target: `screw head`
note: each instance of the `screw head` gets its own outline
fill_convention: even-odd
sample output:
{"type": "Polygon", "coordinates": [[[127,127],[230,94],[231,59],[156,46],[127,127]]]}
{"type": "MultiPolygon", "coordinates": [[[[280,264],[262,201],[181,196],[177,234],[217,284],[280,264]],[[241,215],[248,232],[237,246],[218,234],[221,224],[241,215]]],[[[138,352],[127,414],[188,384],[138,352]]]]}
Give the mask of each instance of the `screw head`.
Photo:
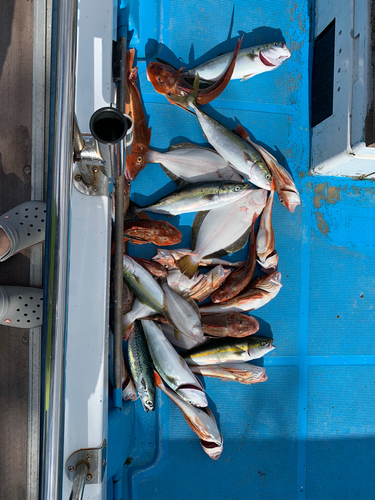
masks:
{"type": "Polygon", "coordinates": [[[78,174],[75,176],[75,180],[78,182],[80,182],[82,180],[82,176],[79,174],[78,174]]]}
{"type": "Polygon", "coordinates": [[[98,188],[95,184],[92,188],[93,191],[96,192],[98,191],[98,188]]]}
{"type": "Polygon", "coordinates": [[[31,171],[31,167],[29,166],[25,166],[23,170],[24,170],[24,174],[26,175],[30,175],[31,171]]]}
{"type": "Polygon", "coordinates": [[[22,342],[23,344],[27,344],[29,340],[28,336],[26,335],[25,334],[22,338],[22,342]]]}
{"type": "Polygon", "coordinates": [[[99,170],[100,169],[96,166],[95,165],[92,169],[94,173],[97,173],[99,170]]]}
{"type": "Polygon", "coordinates": [[[91,473],[88,473],[86,477],[87,482],[88,481],[91,481],[93,476],[92,475],[91,473]]]}
{"type": "Polygon", "coordinates": [[[87,453],[86,455],[86,459],[89,460],[92,458],[92,454],[91,453],[87,453]]]}
{"type": "Polygon", "coordinates": [[[74,470],[74,466],[70,465],[69,467],[68,465],[68,470],[69,472],[73,472],[74,470]]]}

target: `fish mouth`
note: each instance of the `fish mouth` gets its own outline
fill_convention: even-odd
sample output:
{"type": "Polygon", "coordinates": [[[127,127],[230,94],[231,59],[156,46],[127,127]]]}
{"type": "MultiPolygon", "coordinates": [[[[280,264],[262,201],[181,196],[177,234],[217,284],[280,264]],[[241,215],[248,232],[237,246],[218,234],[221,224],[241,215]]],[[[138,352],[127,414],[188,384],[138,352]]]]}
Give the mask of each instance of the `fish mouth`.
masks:
{"type": "Polygon", "coordinates": [[[259,57],[261,61],[265,66],[272,67],[276,67],[276,64],[275,64],[265,57],[262,53],[262,51],[259,52],[259,57]]]}

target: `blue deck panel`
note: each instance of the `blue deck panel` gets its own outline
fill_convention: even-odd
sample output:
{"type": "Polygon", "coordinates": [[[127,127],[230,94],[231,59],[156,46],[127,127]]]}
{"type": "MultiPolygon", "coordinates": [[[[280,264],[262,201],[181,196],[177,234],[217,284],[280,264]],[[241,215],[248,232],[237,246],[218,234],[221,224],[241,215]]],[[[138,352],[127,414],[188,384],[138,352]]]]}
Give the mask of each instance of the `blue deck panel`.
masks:
{"type": "MultiPolygon", "coordinates": [[[[124,500],[167,500],[248,499],[269,500],[369,499],[374,497],[375,477],[370,468],[374,462],[375,418],[373,408],[375,381],[374,305],[375,287],[373,268],[375,253],[374,216],[375,186],[372,182],[330,177],[312,177],[309,173],[310,138],[309,119],[309,99],[310,3],[285,0],[258,2],[252,0],[184,2],[148,0],[132,6],[135,35],[131,43],[137,50],[141,96],[152,132],[151,147],[162,151],[181,141],[206,144],[197,118],[170,104],[153,89],[145,74],[146,62],[157,56],[179,67],[188,67],[235,47],[239,32],[245,32],[243,47],[284,38],[293,55],[276,70],[253,78],[246,82],[233,81],[219,98],[204,109],[232,129],[240,122],[254,139],[266,147],[291,171],[302,198],[302,203],[292,215],[275,200],[273,221],[283,287],[277,297],[254,314],[261,322],[261,333],[274,335],[276,349],[259,362],[267,368],[268,381],[251,387],[205,379],[209,401],[224,437],[224,452],[216,463],[207,456],[175,405],[158,390],[156,413],[145,414],[139,401],[124,404],[124,423],[131,431],[125,455],[109,461],[110,472],[121,469],[124,500]]],[[[152,202],[175,189],[175,185],[157,165],[149,165],[132,185],[132,199],[141,204],[152,202]]],[[[190,229],[195,214],[187,214],[170,220],[183,232],[183,240],[177,247],[190,246],[190,229]]],[[[130,247],[130,254],[151,258],[157,251],[153,245],[130,247]]],[[[240,260],[246,256],[246,248],[229,258],[240,260]]],[[[109,499],[112,494],[112,484],[109,480],[109,499]]]]}

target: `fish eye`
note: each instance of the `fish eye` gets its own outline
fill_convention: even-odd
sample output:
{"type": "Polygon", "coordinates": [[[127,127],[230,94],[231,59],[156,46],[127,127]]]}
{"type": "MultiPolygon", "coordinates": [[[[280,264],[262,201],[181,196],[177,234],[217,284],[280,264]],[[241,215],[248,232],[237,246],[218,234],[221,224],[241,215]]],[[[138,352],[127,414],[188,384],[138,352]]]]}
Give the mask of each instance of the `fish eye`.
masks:
{"type": "Polygon", "coordinates": [[[234,191],[239,191],[240,189],[239,185],[238,187],[237,185],[234,189],[234,191]]]}
{"type": "Polygon", "coordinates": [[[274,46],[278,46],[280,44],[278,42],[274,42],[274,46]]]}
{"type": "Polygon", "coordinates": [[[137,159],[138,164],[139,163],[142,162],[142,156],[139,156],[137,159]]]}
{"type": "Polygon", "coordinates": [[[262,346],[265,346],[266,344],[265,340],[264,342],[263,340],[261,343],[262,346]]]}
{"type": "Polygon", "coordinates": [[[270,174],[266,174],[266,176],[265,176],[267,180],[271,180],[272,176],[270,174]]]}
{"type": "Polygon", "coordinates": [[[163,82],[162,78],[159,76],[158,75],[157,80],[160,84],[161,83],[163,82]]]}
{"type": "Polygon", "coordinates": [[[167,240],[169,238],[165,236],[164,239],[165,240],[167,240]]]}

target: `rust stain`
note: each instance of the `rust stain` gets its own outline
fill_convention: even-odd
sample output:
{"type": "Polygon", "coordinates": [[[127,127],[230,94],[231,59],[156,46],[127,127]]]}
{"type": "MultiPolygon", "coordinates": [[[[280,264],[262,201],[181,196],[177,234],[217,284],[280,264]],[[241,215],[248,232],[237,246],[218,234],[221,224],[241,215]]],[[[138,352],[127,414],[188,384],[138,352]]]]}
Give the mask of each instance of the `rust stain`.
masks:
{"type": "Polygon", "coordinates": [[[317,212],[316,215],[318,226],[319,230],[326,236],[328,234],[329,230],[329,228],[326,222],[325,222],[321,213],[317,212]]]}

